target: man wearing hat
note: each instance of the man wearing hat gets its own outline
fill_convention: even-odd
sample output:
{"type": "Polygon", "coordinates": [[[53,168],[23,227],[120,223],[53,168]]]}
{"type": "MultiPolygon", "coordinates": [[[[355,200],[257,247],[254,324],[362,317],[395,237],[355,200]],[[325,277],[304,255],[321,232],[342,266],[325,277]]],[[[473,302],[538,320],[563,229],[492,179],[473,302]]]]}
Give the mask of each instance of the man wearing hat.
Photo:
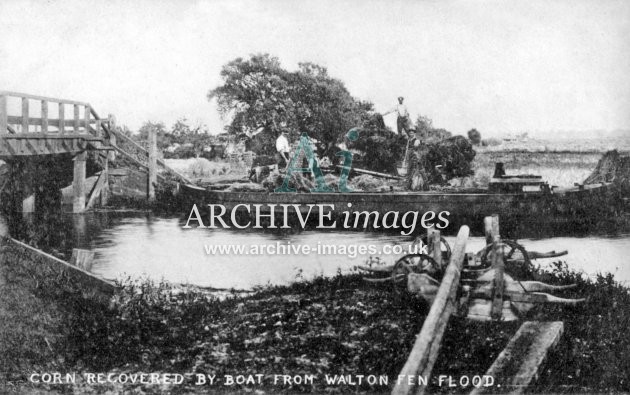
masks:
{"type": "Polygon", "coordinates": [[[406,105],[403,105],[404,97],[400,96],[398,99],[398,103],[395,108],[383,114],[384,116],[394,112],[398,113],[397,114],[397,130],[398,134],[402,134],[404,132],[408,132],[409,128],[409,114],[406,105]]]}

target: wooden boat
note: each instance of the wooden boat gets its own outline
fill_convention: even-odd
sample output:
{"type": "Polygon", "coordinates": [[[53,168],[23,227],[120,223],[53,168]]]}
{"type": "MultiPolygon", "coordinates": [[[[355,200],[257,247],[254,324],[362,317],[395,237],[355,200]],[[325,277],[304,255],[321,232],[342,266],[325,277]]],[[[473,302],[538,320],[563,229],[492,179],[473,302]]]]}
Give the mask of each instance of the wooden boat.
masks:
{"type": "MultiPolygon", "coordinates": [[[[567,188],[552,188],[538,176],[509,176],[501,175],[492,179],[487,189],[477,189],[449,191],[387,192],[313,193],[286,193],[212,190],[191,185],[183,185],[183,192],[199,207],[209,204],[223,205],[228,210],[247,211],[247,205],[260,205],[260,212],[268,212],[273,208],[274,214],[282,215],[285,209],[280,205],[295,205],[302,212],[318,213],[321,205],[334,205],[334,212],[347,211],[357,211],[378,212],[381,216],[390,211],[397,211],[402,214],[409,211],[419,211],[420,215],[431,210],[436,213],[447,212],[451,229],[463,223],[479,223],[486,216],[497,214],[501,215],[503,228],[509,232],[516,223],[531,227],[541,228],[554,223],[559,224],[568,231],[571,224],[589,224],[603,217],[614,215],[614,204],[611,200],[610,183],[602,183],[576,186],[567,188]]],[[[324,206],[323,210],[331,211],[330,206],[324,206]]]]}

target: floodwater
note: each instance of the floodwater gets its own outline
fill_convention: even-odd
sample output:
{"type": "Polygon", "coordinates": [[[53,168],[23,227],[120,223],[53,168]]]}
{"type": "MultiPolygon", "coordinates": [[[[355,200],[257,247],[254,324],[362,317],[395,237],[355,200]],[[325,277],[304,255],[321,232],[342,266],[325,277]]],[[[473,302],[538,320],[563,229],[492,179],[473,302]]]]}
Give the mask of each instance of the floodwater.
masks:
{"type": "MultiPolygon", "coordinates": [[[[147,278],[221,289],[245,289],[268,284],[287,284],[301,278],[307,279],[319,275],[330,276],[340,271],[344,273],[351,272],[358,265],[363,265],[371,256],[392,264],[403,252],[382,251],[386,248],[407,248],[411,239],[402,235],[367,232],[325,232],[310,230],[286,233],[263,231],[215,229],[182,229],[183,222],[177,218],[162,218],[147,214],[126,214],[96,213],[77,216],[70,215],[48,227],[45,238],[40,236],[39,244],[43,249],[68,259],[72,248],[83,248],[96,251],[92,272],[107,279],[147,278]],[[211,248],[235,248],[231,246],[246,248],[239,252],[233,250],[228,253],[212,252],[211,248]],[[270,253],[269,248],[279,250],[280,254],[270,253]],[[360,248],[372,248],[374,251],[359,251],[360,248]],[[312,252],[306,253],[304,248],[310,248],[312,252]]],[[[537,240],[527,239],[519,240],[527,249],[540,252],[568,250],[569,254],[560,258],[534,261],[544,266],[558,260],[566,262],[569,268],[583,272],[586,276],[595,276],[599,273],[613,273],[617,281],[630,285],[630,264],[626,258],[630,245],[630,234],[612,236],[556,237],[537,240]]],[[[485,245],[482,237],[470,237],[466,251],[476,252],[485,245]]],[[[454,245],[455,237],[446,237],[450,244],[454,245]]]]}

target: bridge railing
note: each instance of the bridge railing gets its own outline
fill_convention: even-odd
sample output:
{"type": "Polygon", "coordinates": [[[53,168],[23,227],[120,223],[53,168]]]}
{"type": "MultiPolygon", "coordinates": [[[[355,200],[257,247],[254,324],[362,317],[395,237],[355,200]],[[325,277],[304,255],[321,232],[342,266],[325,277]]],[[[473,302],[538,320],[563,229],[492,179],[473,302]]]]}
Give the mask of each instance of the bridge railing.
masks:
{"type": "Polygon", "coordinates": [[[101,128],[101,120],[92,117],[92,109],[89,103],[6,91],[0,91],[0,133],[26,133],[33,132],[66,134],[71,133],[77,134],[86,133],[98,135],[101,128]],[[57,114],[51,114],[51,104],[56,106],[57,114]],[[38,116],[33,114],[39,112],[38,116]],[[18,104],[16,106],[10,104],[18,104]]]}
{"type": "MultiPolygon", "coordinates": [[[[109,145],[123,156],[141,168],[148,169],[148,153],[146,149],[136,142],[116,130],[115,119],[111,114],[106,120],[99,116],[89,103],[0,90],[0,135],[9,133],[13,134],[34,133],[40,132],[48,137],[52,135],[87,134],[102,140],[104,144],[109,145]],[[50,118],[50,104],[57,106],[57,118],[50,118]],[[30,116],[36,113],[30,105],[34,103],[39,106],[39,116],[30,116]],[[68,117],[69,113],[65,110],[71,111],[73,117],[68,117]]],[[[184,182],[191,183],[188,178],[167,166],[162,159],[158,159],[157,164],[184,182]]]]}

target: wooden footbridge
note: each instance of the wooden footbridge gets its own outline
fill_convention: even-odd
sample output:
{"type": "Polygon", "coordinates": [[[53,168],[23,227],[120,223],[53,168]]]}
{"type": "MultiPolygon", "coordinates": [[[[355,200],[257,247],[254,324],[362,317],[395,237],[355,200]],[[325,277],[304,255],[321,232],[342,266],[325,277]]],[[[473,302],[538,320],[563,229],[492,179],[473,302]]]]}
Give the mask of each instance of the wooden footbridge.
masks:
{"type": "Polygon", "coordinates": [[[147,196],[149,200],[155,199],[155,185],[165,177],[159,173],[160,167],[175,180],[191,183],[186,177],[167,167],[163,161],[158,158],[155,131],[149,134],[148,150],[144,148],[117,130],[114,116],[110,115],[102,119],[89,103],[13,92],[0,91],[0,159],[5,160],[18,157],[31,157],[43,155],[54,155],[69,154],[73,156],[74,165],[73,184],[73,213],[82,213],[99,199],[106,201],[108,192],[108,175],[109,163],[119,155],[121,162],[132,165],[147,173],[147,196]],[[101,168],[98,180],[87,198],[85,187],[87,151],[94,151],[101,168]]]}

